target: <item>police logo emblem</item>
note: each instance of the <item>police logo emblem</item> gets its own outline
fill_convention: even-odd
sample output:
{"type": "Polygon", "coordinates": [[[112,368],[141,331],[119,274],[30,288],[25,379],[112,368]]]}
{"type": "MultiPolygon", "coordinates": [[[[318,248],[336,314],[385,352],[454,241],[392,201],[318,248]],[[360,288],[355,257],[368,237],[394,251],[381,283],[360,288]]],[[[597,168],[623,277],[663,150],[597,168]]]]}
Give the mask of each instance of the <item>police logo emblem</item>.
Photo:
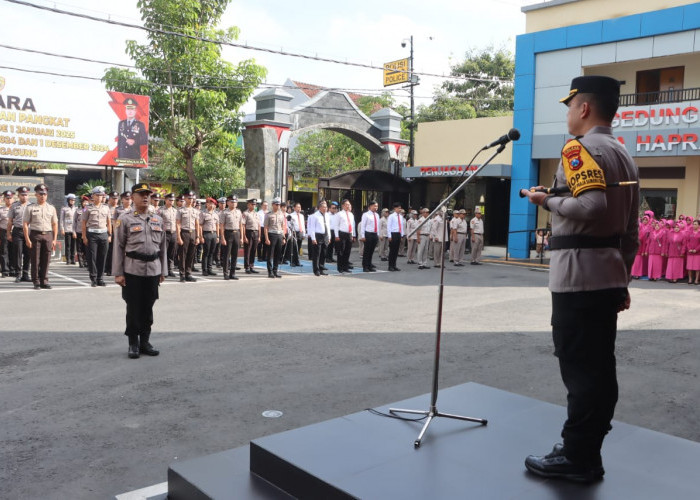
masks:
{"type": "Polygon", "coordinates": [[[580,169],[583,165],[583,161],[581,157],[581,153],[582,147],[580,144],[573,144],[563,149],[562,156],[567,160],[570,170],[576,170],[580,169]]]}

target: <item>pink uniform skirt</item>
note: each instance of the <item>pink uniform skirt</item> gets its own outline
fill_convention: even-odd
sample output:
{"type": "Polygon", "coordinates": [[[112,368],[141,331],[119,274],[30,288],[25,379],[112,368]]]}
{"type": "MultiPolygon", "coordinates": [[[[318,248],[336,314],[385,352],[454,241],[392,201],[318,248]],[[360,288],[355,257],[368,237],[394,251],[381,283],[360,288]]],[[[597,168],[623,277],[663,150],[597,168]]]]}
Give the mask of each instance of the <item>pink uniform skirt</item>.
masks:
{"type": "Polygon", "coordinates": [[[695,271],[700,270],[700,254],[688,254],[687,259],[687,269],[695,271]]]}
{"type": "Polygon", "coordinates": [[[663,256],[656,254],[658,255],[649,255],[649,260],[648,277],[651,279],[660,279],[663,275],[663,256]]]}
{"type": "Polygon", "coordinates": [[[640,277],[646,275],[646,257],[640,254],[636,254],[634,262],[631,271],[631,275],[636,277],[640,277]]]}
{"type": "Polygon", "coordinates": [[[666,279],[671,280],[678,279],[682,279],[684,276],[684,257],[669,257],[667,262],[666,275],[666,279]]]}

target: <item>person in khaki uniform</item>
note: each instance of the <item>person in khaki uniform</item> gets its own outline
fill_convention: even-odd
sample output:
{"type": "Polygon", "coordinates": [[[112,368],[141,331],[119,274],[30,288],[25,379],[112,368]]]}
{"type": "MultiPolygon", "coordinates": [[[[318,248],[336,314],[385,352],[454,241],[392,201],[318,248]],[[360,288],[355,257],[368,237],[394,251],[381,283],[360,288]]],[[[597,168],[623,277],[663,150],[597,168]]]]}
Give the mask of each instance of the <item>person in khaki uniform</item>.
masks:
{"type": "Polygon", "coordinates": [[[432,224],[430,220],[426,221],[428,219],[429,209],[425,208],[421,208],[421,216],[418,220],[418,225],[420,227],[417,233],[417,238],[418,248],[417,257],[418,269],[429,269],[428,262],[430,236],[432,224]]]}
{"type": "Polygon", "coordinates": [[[219,240],[219,216],[216,211],[217,203],[216,199],[210,197],[206,199],[206,208],[199,213],[200,241],[204,241],[202,260],[202,275],[207,276],[209,275],[214,276],[218,274],[213,270],[215,256],[216,246],[219,240]]]}
{"type": "Polygon", "coordinates": [[[254,267],[256,251],[259,243],[258,240],[260,236],[260,219],[255,210],[256,199],[249,199],[247,202],[247,210],[242,215],[242,224],[245,230],[243,234],[244,254],[244,266],[246,274],[255,274],[260,273],[254,267]]]}
{"type": "Polygon", "coordinates": [[[59,217],[59,229],[60,233],[64,238],[64,253],[67,265],[75,264],[76,244],[76,240],[74,237],[74,224],[75,214],[77,210],[75,203],[76,196],[71,193],[66,196],[66,206],[62,207],[59,217]]]}
{"type": "Polygon", "coordinates": [[[163,220],[158,214],[149,214],[149,197],[151,191],[147,183],[138,183],[132,190],[135,204],[134,211],[122,215],[116,225],[113,265],[115,283],[122,287],[122,297],[126,304],[126,325],[125,334],[129,341],[128,357],[134,359],[139,358],[141,354],[155,357],[160,353],[149,343],[153,321],[153,305],[159,297],[158,288],[165,279],[167,272],[167,244],[163,220]]]}
{"type": "Polygon", "coordinates": [[[34,289],[50,289],[51,287],[48,282],[48,271],[51,254],[55,248],[58,235],[58,218],[55,208],[47,202],[48,190],[45,184],[37,184],[35,188],[37,203],[32,204],[25,210],[23,218],[23,227],[25,243],[30,252],[31,257],[31,273],[34,289]]]}
{"type": "Polygon", "coordinates": [[[418,226],[418,222],[417,218],[418,212],[414,210],[410,210],[410,218],[406,221],[407,255],[408,259],[406,264],[416,264],[416,257],[418,245],[417,243],[418,235],[415,230],[418,226]]]}
{"type": "Polygon", "coordinates": [[[451,236],[453,244],[451,247],[454,265],[460,267],[464,265],[462,262],[465,254],[467,235],[469,225],[465,219],[466,217],[466,210],[462,209],[457,212],[454,220],[458,221],[454,225],[453,232],[451,236]]]}
{"type": "Polygon", "coordinates": [[[481,265],[480,259],[484,244],[484,224],[480,208],[478,206],[475,210],[475,217],[470,221],[471,237],[471,265],[481,265]]]}
{"type": "Polygon", "coordinates": [[[158,209],[157,214],[160,215],[164,222],[164,226],[166,234],[168,261],[168,277],[175,277],[174,269],[175,265],[175,257],[177,250],[177,234],[176,225],[177,210],[174,206],[175,197],[174,193],[168,193],[164,198],[165,202],[164,206],[158,209]]]}
{"type": "Polygon", "coordinates": [[[79,268],[88,268],[87,259],[87,252],[82,240],[82,220],[85,209],[90,202],[90,197],[86,195],[82,195],[80,202],[80,205],[74,214],[73,231],[73,236],[76,242],[76,250],[79,268]]]}
{"type": "Polygon", "coordinates": [[[185,197],[185,205],[179,209],[176,218],[177,241],[179,246],[178,258],[179,264],[179,274],[180,282],[196,282],[197,280],[192,275],[196,246],[199,242],[199,229],[198,212],[193,206],[196,195],[193,191],[188,191],[185,197]]]}
{"type": "Polygon", "coordinates": [[[434,261],[434,267],[441,267],[443,250],[443,242],[445,237],[444,230],[445,232],[444,212],[435,214],[431,224],[431,232],[430,236],[433,243],[434,261]]]}
{"type": "Polygon", "coordinates": [[[92,204],[87,206],[84,210],[81,221],[82,225],[82,239],[87,248],[87,256],[89,272],[92,286],[107,286],[103,278],[108,250],[108,246],[111,239],[112,231],[111,216],[109,207],[102,203],[105,192],[103,186],[97,186],[92,191],[92,204]]]}
{"type": "Polygon", "coordinates": [[[269,252],[267,258],[268,278],[281,278],[282,276],[278,273],[278,269],[282,256],[282,249],[285,242],[286,224],[286,213],[280,209],[281,202],[280,198],[274,198],[272,202],[272,211],[266,214],[264,226],[265,238],[265,244],[269,246],[269,252]]]}
{"type": "Polygon", "coordinates": [[[389,214],[389,208],[382,208],[379,229],[379,256],[381,261],[387,261],[388,259],[389,242],[390,236],[387,232],[387,222],[389,214]]]}
{"type": "Polygon", "coordinates": [[[13,203],[8,213],[7,236],[8,241],[12,244],[12,262],[14,266],[15,274],[15,282],[30,282],[29,274],[30,254],[26,248],[23,229],[23,219],[24,213],[29,204],[28,200],[29,194],[29,187],[23,186],[16,189],[19,200],[13,203]]]}
{"type": "Polygon", "coordinates": [[[12,191],[8,190],[3,192],[3,203],[0,204],[0,267],[3,278],[10,276],[11,271],[10,260],[11,251],[10,248],[10,243],[7,238],[8,216],[11,205],[12,206],[14,194],[12,191]]]}
{"type": "Polygon", "coordinates": [[[239,280],[235,275],[237,264],[238,253],[241,241],[241,235],[245,230],[242,220],[242,212],[237,208],[238,200],[236,194],[226,198],[227,206],[221,213],[220,218],[220,227],[221,257],[224,276],[224,280],[239,280]]]}

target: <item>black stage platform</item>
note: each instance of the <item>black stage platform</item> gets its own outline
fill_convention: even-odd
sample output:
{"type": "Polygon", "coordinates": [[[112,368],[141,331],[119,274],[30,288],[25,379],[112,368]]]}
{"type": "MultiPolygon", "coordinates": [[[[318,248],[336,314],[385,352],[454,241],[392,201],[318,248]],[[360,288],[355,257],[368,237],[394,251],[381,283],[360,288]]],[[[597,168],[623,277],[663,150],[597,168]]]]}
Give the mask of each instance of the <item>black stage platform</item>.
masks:
{"type": "MultiPolygon", "coordinates": [[[[328,421],[254,440],[250,446],[171,465],[168,472],[169,498],[174,500],[268,498],[318,498],[445,499],[575,499],[696,500],[700,497],[700,444],[616,421],[604,445],[603,456],[606,475],[604,481],[588,486],[538,478],[526,472],[523,463],[525,456],[532,453],[546,454],[559,439],[559,431],[565,416],[565,408],[473,383],[468,383],[441,391],[437,406],[440,411],[487,419],[488,426],[440,417],[432,423],[419,449],[414,449],[413,443],[422,426],[420,422],[407,422],[376,416],[364,411],[328,421]]],[[[429,407],[430,394],[376,408],[387,413],[389,407],[424,410],[429,407]]]]}

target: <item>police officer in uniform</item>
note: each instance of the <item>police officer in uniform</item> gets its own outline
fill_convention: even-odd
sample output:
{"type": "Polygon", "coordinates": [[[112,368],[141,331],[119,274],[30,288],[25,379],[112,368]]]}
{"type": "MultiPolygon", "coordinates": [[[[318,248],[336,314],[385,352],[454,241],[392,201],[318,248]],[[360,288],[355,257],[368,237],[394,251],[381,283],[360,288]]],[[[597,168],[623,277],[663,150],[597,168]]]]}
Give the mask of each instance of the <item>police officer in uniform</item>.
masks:
{"type": "Polygon", "coordinates": [[[174,193],[169,193],[164,197],[165,205],[158,210],[157,213],[163,220],[167,243],[168,267],[167,277],[175,277],[174,269],[175,265],[175,257],[177,249],[177,234],[176,225],[177,209],[173,206],[175,198],[174,193]]]}
{"type": "Polygon", "coordinates": [[[102,202],[105,191],[101,185],[92,189],[92,203],[85,208],[81,219],[82,229],[82,240],[87,249],[87,255],[88,267],[92,286],[107,286],[103,278],[108,250],[108,245],[111,240],[112,230],[110,208],[102,202]]]}
{"type": "MultiPolygon", "coordinates": [[[[110,211],[110,217],[113,228],[117,216],[116,211],[120,198],[120,194],[115,191],[109,193],[107,205],[110,211]]],[[[112,257],[113,245],[113,239],[111,239],[109,243],[106,261],[105,266],[105,273],[107,276],[111,276],[112,257]]]]}
{"type": "Polygon", "coordinates": [[[286,224],[286,212],[282,211],[280,207],[281,202],[280,198],[275,197],[272,202],[272,211],[266,214],[264,230],[265,234],[265,244],[270,247],[267,257],[268,278],[281,278],[282,276],[278,273],[278,269],[282,256],[282,249],[285,242],[286,224]]]}
{"type": "Polygon", "coordinates": [[[570,191],[562,196],[549,196],[542,192],[523,191],[531,201],[552,213],[551,256],[549,286],[552,296],[552,319],[554,351],[559,361],[561,377],[567,390],[567,418],[562,429],[563,445],[558,443],[548,455],[528,456],[524,464],[528,470],[542,477],[555,477],[578,482],[598,481],[604,474],[601,456],[603,439],[610,429],[618,394],[616,374],[615,343],[618,313],[629,308],[630,298],[627,287],[638,244],[638,213],[639,191],[637,185],[614,188],[606,187],[609,182],[638,181],[638,170],[624,146],[612,134],[611,123],[618,108],[620,84],[616,79],[602,76],[584,76],[572,79],[569,95],[560,101],[568,106],[567,121],[569,133],[576,137],[564,146],[555,178],[555,186],[567,186],[570,191]]]}
{"type": "Polygon", "coordinates": [[[66,206],[62,207],[59,217],[59,229],[60,233],[64,238],[64,252],[67,265],[75,264],[76,246],[76,240],[74,237],[74,224],[75,214],[78,209],[75,205],[76,196],[72,192],[66,196],[66,206]]]}
{"type": "Polygon", "coordinates": [[[25,186],[20,186],[17,190],[19,200],[13,203],[8,213],[7,238],[12,244],[12,258],[15,271],[16,282],[27,282],[31,281],[29,277],[30,252],[26,250],[23,225],[24,212],[28,206],[29,188],[25,186]]]}
{"type": "Polygon", "coordinates": [[[119,122],[118,129],[118,158],[122,159],[141,160],[141,145],[148,145],[148,136],[146,128],[143,122],[135,119],[136,115],[137,102],[132,98],[128,98],[123,102],[125,109],[126,119],[119,122]]]}
{"type": "Polygon", "coordinates": [[[257,274],[258,272],[254,267],[256,252],[259,244],[258,240],[260,236],[260,219],[255,210],[256,199],[247,199],[247,210],[242,215],[242,223],[246,233],[243,234],[244,252],[244,265],[246,274],[257,274]]]}
{"type": "Polygon", "coordinates": [[[217,200],[211,197],[206,199],[206,209],[199,213],[200,241],[204,241],[204,246],[202,260],[202,275],[205,276],[209,275],[214,276],[218,274],[213,270],[214,264],[214,256],[217,244],[219,240],[219,217],[215,209],[217,205],[217,200]]]}
{"type": "Polygon", "coordinates": [[[132,189],[135,205],[135,210],[122,215],[116,224],[113,266],[116,283],[122,287],[122,297],[126,304],[126,325],[125,334],[129,341],[128,357],[132,359],[139,358],[141,354],[155,357],[160,353],[150,343],[151,327],[153,323],[153,305],[159,297],[159,285],[164,281],[167,271],[167,248],[163,219],[157,214],[149,214],[148,209],[151,191],[147,183],[138,183],[132,189]]]}
{"type": "Polygon", "coordinates": [[[179,263],[179,274],[180,282],[197,282],[192,273],[196,246],[199,242],[199,224],[197,211],[193,205],[196,196],[193,191],[188,191],[185,196],[184,206],[177,211],[176,222],[177,240],[179,247],[178,257],[179,263]]]}
{"type": "Polygon", "coordinates": [[[8,240],[8,233],[7,229],[8,225],[8,217],[9,211],[12,205],[14,193],[9,190],[3,192],[3,199],[1,204],[0,202],[0,269],[2,278],[10,276],[11,271],[10,260],[11,251],[9,250],[10,244],[8,240]]]}
{"type": "Polygon", "coordinates": [[[429,254],[429,246],[432,223],[428,218],[430,212],[428,208],[421,208],[421,216],[418,220],[418,224],[420,228],[417,233],[417,240],[418,248],[417,257],[418,269],[422,270],[431,268],[428,266],[429,254]]]}
{"type": "Polygon", "coordinates": [[[238,253],[241,241],[241,235],[245,229],[242,221],[243,217],[241,212],[237,207],[238,200],[236,195],[232,195],[227,198],[227,207],[221,212],[220,221],[220,231],[221,257],[224,276],[224,280],[239,280],[235,275],[237,264],[238,253]]]}
{"type": "Polygon", "coordinates": [[[79,267],[82,268],[88,267],[86,253],[86,247],[83,243],[82,236],[82,220],[85,209],[90,202],[90,197],[84,194],[81,198],[80,205],[74,214],[73,231],[73,237],[76,242],[76,250],[79,267]]]}
{"type": "Polygon", "coordinates": [[[25,210],[23,218],[23,227],[25,243],[31,254],[31,272],[34,289],[50,289],[51,287],[48,282],[48,269],[52,252],[55,248],[58,235],[58,219],[55,207],[47,202],[48,188],[43,184],[39,184],[34,187],[37,202],[32,204],[25,210]]]}
{"type": "Polygon", "coordinates": [[[132,198],[131,191],[124,191],[120,197],[121,205],[117,207],[115,211],[114,222],[120,217],[123,213],[133,211],[132,202],[132,198]]]}

